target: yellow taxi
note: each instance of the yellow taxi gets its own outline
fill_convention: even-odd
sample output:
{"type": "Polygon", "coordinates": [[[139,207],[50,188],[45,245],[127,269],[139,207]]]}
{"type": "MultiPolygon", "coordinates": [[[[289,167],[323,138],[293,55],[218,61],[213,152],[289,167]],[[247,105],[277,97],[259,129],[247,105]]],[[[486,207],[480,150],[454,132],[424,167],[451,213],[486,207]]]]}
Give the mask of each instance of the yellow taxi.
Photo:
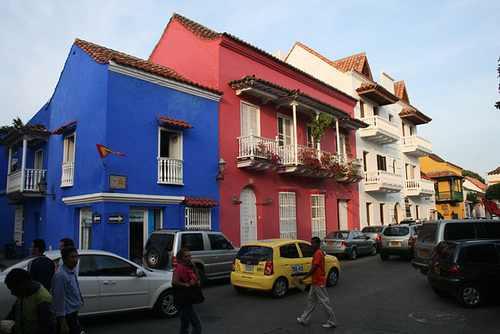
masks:
{"type": "MultiPolygon", "coordinates": [[[[306,241],[293,239],[268,239],[245,244],[240,249],[234,261],[231,276],[231,283],[237,292],[244,292],[248,289],[252,289],[270,291],[273,297],[278,298],[283,298],[286,294],[289,288],[296,287],[291,283],[294,277],[300,278],[306,274],[310,269],[314,252],[310,243],[306,241]]],[[[325,255],[325,272],[327,276],[327,286],[335,286],[340,276],[340,265],[338,260],[335,256],[325,255]]],[[[311,276],[304,281],[307,284],[311,284],[311,276]]]]}

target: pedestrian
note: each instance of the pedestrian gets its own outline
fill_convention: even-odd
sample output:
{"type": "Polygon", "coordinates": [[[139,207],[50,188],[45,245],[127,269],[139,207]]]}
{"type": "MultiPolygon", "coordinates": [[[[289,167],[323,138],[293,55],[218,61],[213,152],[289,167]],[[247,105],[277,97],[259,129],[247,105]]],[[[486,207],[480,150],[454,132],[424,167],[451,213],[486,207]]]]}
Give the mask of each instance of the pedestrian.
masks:
{"type": "Polygon", "coordinates": [[[54,302],[57,320],[57,328],[56,333],[65,333],[76,334],[81,332],[81,327],[78,320],[78,312],[84,303],[81,294],[77,278],[74,269],[78,263],[78,252],[74,246],[64,247],[61,251],[62,259],[62,263],[52,279],[52,287],[51,291],[54,298],[54,302]]]}
{"type": "MultiPolygon", "coordinates": [[[[184,247],[177,252],[177,258],[180,262],[174,271],[173,275],[172,286],[177,289],[185,289],[198,284],[197,280],[198,272],[196,266],[192,261],[191,254],[188,248],[184,247]]],[[[202,327],[201,320],[193,304],[186,306],[177,306],[179,311],[180,319],[180,324],[181,322],[179,333],[182,334],[188,333],[190,324],[191,324],[193,328],[191,333],[201,333],[202,327]]]]}
{"type": "Polygon", "coordinates": [[[47,257],[44,253],[46,249],[46,242],[42,239],[34,239],[31,245],[30,249],[31,255],[36,256],[28,264],[28,271],[32,279],[42,284],[47,291],[50,291],[52,278],[55,272],[55,265],[53,261],[47,257]]]}
{"type": "Polygon", "coordinates": [[[49,292],[40,283],[33,281],[28,272],[24,269],[16,268],[10,271],[6,276],[4,282],[13,295],[17,297],[16,301],[5,320],[14,320],[15,323],[11,333],[38,333],[42,334],[49,333],[53,333],[56,327],[56,319],[53,299],[49,292]]]}
{"type": "MultiPolygon", "coordinates": [[[[60,245],[59,249],[62,251],[63,248],[68,247],[75,247],[75,245],[72,239],[67,237],[60,239],[60,245]]],[[[56,271],[57,271],[62,263],[62,259],[58,261],[55,261],[56,271]]],[[[79,261],[78,263],[74,270],[77,277],[78,277],[80,265],[79,261]]]]}
{"type": "Polygon", "coordinates": [[[325,255],[322,250],[321,252],[320,245],[321,240],[317,237],[313,237],[311,240],[311,245],[314,251],[311,269],[309,271],[299,282],[303,284],[303,280],[312,275],[312,285],[309,292],[307,300],[307,305],[301,317],[297,318],[298,323],[306,325],[308,324],[312,313],[317,303],[320,304],[328,319],[328,322],[322,325],[323,328],[336,328],[337,326],[336,318],[330,303],[328,294],[326,288],[325,261],[325,255]]]}

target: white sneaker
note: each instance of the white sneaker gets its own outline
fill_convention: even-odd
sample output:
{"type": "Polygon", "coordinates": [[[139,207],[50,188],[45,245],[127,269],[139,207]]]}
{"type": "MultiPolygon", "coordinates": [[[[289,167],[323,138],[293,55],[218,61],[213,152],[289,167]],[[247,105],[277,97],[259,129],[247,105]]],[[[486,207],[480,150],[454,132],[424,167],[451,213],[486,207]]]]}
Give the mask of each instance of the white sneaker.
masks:
{"type": "Polygon", "coordinates": [[[336,324],[326,323],[327,324],[323,324],[322,327],[325,328],[336,328],[337,326],[336,324]]]}
{"type": "Polygon", "coordinates": [[[299,317],[298,316],[297,321],[299,324],[307,325],[308,323],[301,319],[303,318],[299,317]]]}

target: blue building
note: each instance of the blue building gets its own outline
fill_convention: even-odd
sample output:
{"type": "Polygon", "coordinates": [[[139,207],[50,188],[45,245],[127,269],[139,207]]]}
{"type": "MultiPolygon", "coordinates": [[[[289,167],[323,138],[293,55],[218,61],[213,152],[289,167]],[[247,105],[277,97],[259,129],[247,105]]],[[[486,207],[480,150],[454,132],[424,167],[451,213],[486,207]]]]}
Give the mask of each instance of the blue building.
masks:
{"type": "Polygon", "coordinates": [[[16,204],[15,219],[2,223],[11,225],[13,234],[5,237],[7,242],[13,239],[30,243],[35,238],[43,238],[52,249],[58,249],[60,238],[71,237],[80,249],[92,248],[112,251],[130,259],[140,257],[145,242],[151,231],[158,228],[204,228],[219,229],[218,188],[217,180],[219,155],[218,142],[218,104],[221,92],[188,80],[171,69],[78,39],[73,45],[53,95],[49,101],[25,126],[10,132],[3,138],[3,144],[10,148],[9,167],[14,159],[18,160],[17,169],[9,168],[5,195],[16,204]],[[97,144],[116,152],[101,158],[97,144]]]}

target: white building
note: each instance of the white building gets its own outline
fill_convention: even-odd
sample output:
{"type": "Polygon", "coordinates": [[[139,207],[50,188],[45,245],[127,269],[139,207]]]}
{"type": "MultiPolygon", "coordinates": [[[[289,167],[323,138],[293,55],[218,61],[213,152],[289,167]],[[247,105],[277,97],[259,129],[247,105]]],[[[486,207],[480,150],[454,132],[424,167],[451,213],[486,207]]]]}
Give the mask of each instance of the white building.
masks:
{"type": "MultiPolygon", "coordinates": [[[[380,85],[374,81],[365,53],[359,54],[335,61],[331,61],[302,44],[297,42],[284,61],[359,99],[354,116],[371,125],[356,132],[356,157],[361,159],[364,167],[365,179],[359,183],[360,203],[360,227],[371,225],[385,225],[399,222],[406,219],[424,219],[435,218],[434,182],[421,176],[419,162],[419,157],[426,156],[432,152],[430,142],[417,135],[417,125],[428,123],[432,120],[410,104],[404,81],[396,82],[388,74],[381,72],[380,85]]],[[[279,57],[280,53],[274,53],[279,57]]]]}

